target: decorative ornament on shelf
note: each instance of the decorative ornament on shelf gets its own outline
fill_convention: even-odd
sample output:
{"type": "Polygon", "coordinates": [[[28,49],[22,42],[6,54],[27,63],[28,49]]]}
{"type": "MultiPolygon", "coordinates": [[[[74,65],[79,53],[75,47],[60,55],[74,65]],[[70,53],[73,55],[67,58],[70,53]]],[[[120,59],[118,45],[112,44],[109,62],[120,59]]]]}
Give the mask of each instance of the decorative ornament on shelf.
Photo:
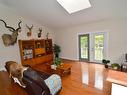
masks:
{"type": "Polygon", "coordinates": [[[48,39],[49,33],[46,34],[46,39],[48,39]]]}
{"type": "Polygon", "coordinates": [[[3,34],[2,37],[3,42],[5,46],[7,46],[14,45],[17,41],[17,37],[19,32],[21,32],[21,26],[20,25],[22,21],[21,20],[18,24],[18,27],[19,28],[15,29],[12,27],[8,26],[4,20],[0,19],[0,21],[2,21],[5,25],[5,27],[9,29],[10,32],[11,30],[12,34],[3,34]]]}
{"type": "Polygon", "coordinates": [[[32,34],[33,24],[30,28],[26,23],[26,27],[27,27],[29,31],[27,31],[27,35],[29,38],[32,34]]]}
{"type": "Polygon", "coordinates": [[[39,28],[38,32],[39,30],[38,37],[39,38],[40,38],[42,33],[42,28],[39,28]]]}

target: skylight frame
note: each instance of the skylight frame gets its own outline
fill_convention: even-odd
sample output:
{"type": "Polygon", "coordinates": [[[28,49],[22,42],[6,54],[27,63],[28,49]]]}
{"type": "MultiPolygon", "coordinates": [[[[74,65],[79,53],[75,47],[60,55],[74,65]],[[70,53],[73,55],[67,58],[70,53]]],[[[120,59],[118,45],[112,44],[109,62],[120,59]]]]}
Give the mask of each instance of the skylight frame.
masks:
{"type": "Polygon", "coordinates": [[[90,8],[91,6],[90,1],[88,0],[57,0],[58,3],[70,14],[77,12],[81,10],[83,10],[87,8],[90,8]]]}

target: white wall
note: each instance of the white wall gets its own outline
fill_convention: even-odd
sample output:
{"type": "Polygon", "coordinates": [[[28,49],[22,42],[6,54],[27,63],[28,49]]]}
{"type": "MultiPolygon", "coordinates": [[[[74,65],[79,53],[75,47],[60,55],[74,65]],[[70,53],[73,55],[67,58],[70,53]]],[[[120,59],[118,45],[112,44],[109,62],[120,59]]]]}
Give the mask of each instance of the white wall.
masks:
{"type": "Polygon", "coordinates": [[[125,61],[125,59],[124,54],[127,53],[127,18],[113,18],[115,19],[111,19],[100,21],[87,24],[81,25],[74,27],[66,29],[59,30],[56,32],[55,33],[55,39],[57,44],[61,46],[62,51],[61,53],[61,57],[64,58],[75,60],[78,60],[78,38],[77,34],[80,33],[92,32],[103,31],[107,31],[109,36],[108,37],[108,53],[107,58],[111,60],[111,62],[123,63],[121,62],[125,61]]]}
{"type": "MultiPolygon", "coordinates": [[[[40,38],[44,39],[45,37],[45,35],[48,31],[49,33],[49,38],[52,38],[54,41],[54,32],[49,29],[48,28],[34,22],[30,20],[26,19],[21,16],[20,16],[14,11],[13,10],[2,5],[0,5],[0,19],[3,19],[8,25],[16,28],[18,27],[17,25],[20,19],[22,22],[21,26],[22,28],[21,34],[20,32],[18,38],[19,39],[38,39],[37,35],[38,31],[38,28],[41,27],[42,27],[43,33],[42,32],[42,37],[40,38]],[[32,23],[34,26],[32,31],[32,35],[31,37],[27,37],[26,34],[26,33],[28,30],[25,25],[26,25],[26,24],[30,26],[32,23]]],[[[11,34],[11,32],[6,29],[3,22],[0,22],[0,70],[4,68],[4,65],[6,61],[11,60],[15,61],[19,63],[20,63],[20,56],[18,43],[17,43],[13,46],[5,47],[3,43],[1,35],[2,36],[4,34],[11,34]]]]}

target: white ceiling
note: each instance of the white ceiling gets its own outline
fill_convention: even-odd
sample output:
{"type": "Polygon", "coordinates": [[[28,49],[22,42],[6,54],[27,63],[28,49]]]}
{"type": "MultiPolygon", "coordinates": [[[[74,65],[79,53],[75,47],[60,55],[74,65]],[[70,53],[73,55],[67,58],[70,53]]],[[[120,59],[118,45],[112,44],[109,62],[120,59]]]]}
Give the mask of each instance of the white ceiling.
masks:
{"type": "Polygon", "coordinates": [[[92,7],[72,14],[68,14],[63,8],[63,7],[60,6],[56,0],[0,0],[0,3],[13,8],[23,16],[29,17],[30,18],[38,22],[51,28],[57,29],[60,28],[64,28],[74,26],[81,24],[89,23],[91,22],[98,21],[110,18],[119,17],[127,17],[127,0],[90,0],[92,7]]]}

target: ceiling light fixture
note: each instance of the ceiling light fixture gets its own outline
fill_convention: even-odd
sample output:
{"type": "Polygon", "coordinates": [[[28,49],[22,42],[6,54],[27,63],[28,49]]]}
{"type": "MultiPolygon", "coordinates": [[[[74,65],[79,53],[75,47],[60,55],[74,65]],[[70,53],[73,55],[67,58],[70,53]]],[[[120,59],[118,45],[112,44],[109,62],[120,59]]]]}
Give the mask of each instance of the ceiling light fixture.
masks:
{"type": "Polygon", "coordinates": [[[70,14],[84,9],[91,7],[91,5],[89,1],[90,0],[57,0],[58,3],[70,14]]]}

